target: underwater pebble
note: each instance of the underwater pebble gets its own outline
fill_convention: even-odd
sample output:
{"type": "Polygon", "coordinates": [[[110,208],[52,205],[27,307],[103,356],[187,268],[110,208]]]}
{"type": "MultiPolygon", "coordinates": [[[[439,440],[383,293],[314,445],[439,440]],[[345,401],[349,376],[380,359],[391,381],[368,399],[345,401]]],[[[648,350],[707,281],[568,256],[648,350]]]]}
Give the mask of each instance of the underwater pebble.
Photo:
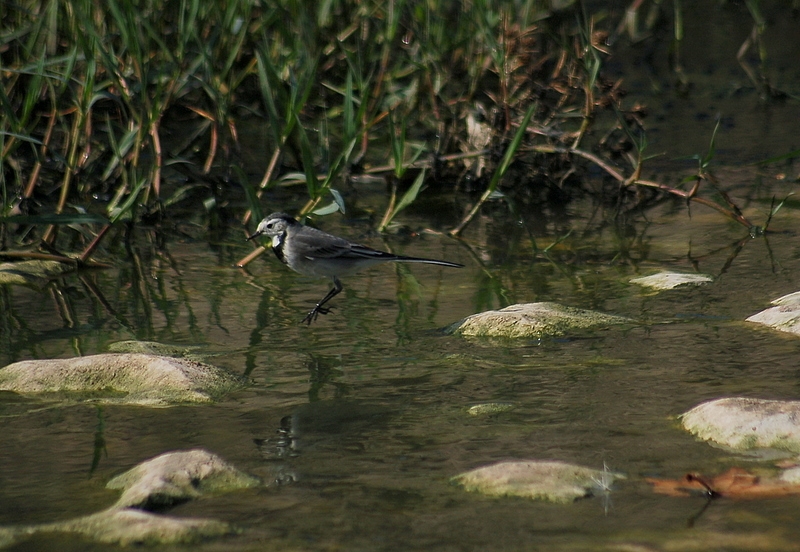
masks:
{"type": "Polygon", "coordinates": [[[707,275],[701,274],[678,273],[666,271],[648,276],[635,278],[630,280],[631,283],[658,290],[667,290],[686,285],[697,285],[712,282],[713,278],[707,275]]]}
{"type": "Polygon", "coordinates": [[[50,280],[54,278],[75,270],[75,267],[68,264],[55,261],[45,260],[28,260],[24,261],[0,263],[0,284],[6,284],[25,285],[38,288],[44,287],[50,280]]]}
{"type": "Polygon", "coordinates": [[[504,402],[488,402],[474,405],[467,409],[468,414],[475,416],[486,415],[504,412],[514,409],[515,407],[514,403],[504,402]]]}

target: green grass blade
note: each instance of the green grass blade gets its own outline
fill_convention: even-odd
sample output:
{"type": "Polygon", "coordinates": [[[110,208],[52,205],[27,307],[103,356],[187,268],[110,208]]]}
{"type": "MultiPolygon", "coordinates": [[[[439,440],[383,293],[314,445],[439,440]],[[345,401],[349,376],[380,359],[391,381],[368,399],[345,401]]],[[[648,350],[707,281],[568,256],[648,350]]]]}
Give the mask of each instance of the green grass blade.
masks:
{"type": "Polygon", "coordinates": [[[393,218],[401,211],[415,201],[420,191],[425,178],[426,173],[424,169],[417,177],[410,188],[405,192],[396,206],[391,218],[393,218]]]}
{"type": "Polygon", "coordinates": [[[343,120],[344,136],[348,139],[352,137],[356,134],[356,122],[353,109],[354,96],[353,95],[353,78],[352,71],[349,67],[346,78],[343,111],[343,120]]]}
{"type": "Polygon", "coordinates": [[[99,214],[87,213],[79,213],[66,213],[54,214],[56,213],[33,215],[16,215],[0,217],[0,222],[6,222],[18,224],[43,225],[61,225],[84,224],[108,224],[109,220],[105,217],[99,214]]]}
{"type": "Polygon", "coordinates": [[[393,112],[390,112],[389,119],[389,127],[394,167],[394,173],[395,177],[400,178],[404,174],[405,170],[403,163],[405,152],[405,120],[403,119],[400,125],[399,132],[396,124],[393,112]]]}
{"type": "Polygon", "coordinates": [[[783,154],[760,161],[751,164],[756,165],[766,165],[775,163],[789,159],[793,159],[800,156],[800,148],[783,154]]]}
{"type": "Polygon", "coordinates": [[[299,119],[296,115],[297,124],[296,126],[301,154],[303,168],[305,175],[309,198],[314,199],[318,197],[319,190],[318,190],[316,173],[312,148],[306,132],[299,119]]]}
{"type": "Polygon", "coordinates": [[[113,224],[123,219],[131,217],[140,196],[144,190],[149,187],[145,185],[148,183],[148,179],[144,177],[138,178],[138,180],[134,188],[128,196],[121,206],[112,209],[110,213],[110,222],[113,224]]]}
{"type": "Polygon", "coordinates": [[[263,216],[257,190],[250,182],[245,171],[238,165],[233,165],[233,169],[238,181],[245,193],[247,204],[252,214],[252,220],[257,222],[261,220],[263,216]]]}
{"type": "Polygon", "coordinates": [[[706,154],[700,162],[701,169],[707,168],[710,163],[713,159],[715,154],[716,148],[715,144],[718,130],[721,122],[721,118],[718,118],[710,141],[709,148],[706,154]]]}
{"type": "Polygon", "coordinates": [[[538,102],[534,102],[528,109],[504,155],[504,156],[498,168],[495,172],[491,180],[487,191],[490,193],[494,192],[500,180],[505,173],[512,162],[517,151],[527,131],[527,127],[538,106],[538,102]]]}

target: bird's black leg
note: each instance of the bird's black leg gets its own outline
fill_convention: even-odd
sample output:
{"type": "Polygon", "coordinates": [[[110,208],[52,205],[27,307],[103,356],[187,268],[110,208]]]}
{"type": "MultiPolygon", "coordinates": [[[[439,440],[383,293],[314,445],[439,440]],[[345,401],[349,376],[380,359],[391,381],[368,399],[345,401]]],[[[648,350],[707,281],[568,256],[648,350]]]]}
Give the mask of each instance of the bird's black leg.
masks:
{"type": "Polygon", "coordinates": [[[310,326],[311,323],[316,320],[319,314],[327,315],[330,311],[330,308],[326,308],[322,306],[335,296],[342,291],[343,287],[337,276],[333,278],[334,284],[334,288],[330,290],[324,298],[319,302],[315,306],[300,323],[306,323],[310,326]]]}

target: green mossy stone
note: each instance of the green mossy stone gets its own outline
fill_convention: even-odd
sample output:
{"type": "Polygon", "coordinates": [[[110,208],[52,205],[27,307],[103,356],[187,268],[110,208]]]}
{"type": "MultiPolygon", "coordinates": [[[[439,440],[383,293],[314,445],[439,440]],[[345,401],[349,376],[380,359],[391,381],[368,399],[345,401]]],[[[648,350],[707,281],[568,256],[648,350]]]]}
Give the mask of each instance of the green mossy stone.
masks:
{"type": "Polygon", "coordinates": [[[0,528],[0,544],[10,544],[38,534],[56,533],[75,534],[95,542],[125,546],[138,545],[161,545],[190,544],[216,537],[220,537],[237,532],[230,524],[212,519],[190,518],[179,518],[155,514],[132,508],[111,508],[91,515],[64,521],[37,525],[0,528]]]}
{"type": "Polygon", "coordinates": [[[207,403],[218,399],[227,393],[244,386],[246,382],[241,378],[215,366],[186,359],[140,354],[117,354],[109,353],[65,359],[32,360],[17,362],[0,369],[0,390],[12,391],[20,394],[55,397],[70,401],[92,400],[98,402],[162,406],[187,403],[207,403]]]}
{"type": "Polygon", "coordinates": [[[634,323],[630,318],[565,306],[550,302],[538,302],[540,303],[516,304],[500,310],[487,311],[470,316],[452,325],[445,330],[446,333],[466,336],[508,338],[538,338],[546,336],[561,336],[579,332],[583,330],[603,328],[614,325],[634,323]]]}
{"type": "Polygon", "coordinates": [[[738,397],[718,399],[702,403],[680,416],[681,423],[686,430],[703,440],[709,441],[730,449],[740,451],[769,448],[784,450],[800,454],[800,401],[788,401],[738,397]]]}
{"type": "Polygon", "coordinates": [[[771,302],[774,306],[766,309],[747,318],[746,321],[767,326],[780,331],[797,335],[800,335],[800,292],[795,292],[776,299],[771,302]]]}
{"type": "Polygon", "coordinates": [[[607,491],[615,479],[625,478],[621,474],[589,468],[557,461],[533,461],[510,461],[497,463],[460,474],[452,478],[452,482],[461,486],[466,490],[492,496],[512,496],[543,500],[558,503],[569,503],[581,498],[592,496],[596,491],[607,491]]]}
{"type": "Polygon", "coordinates": [[[261,480],[242,472],[218,456],[202,449],[165,453],[142,463],[110,480],[105,487],[112,489],[122,489],[123,493],[115,505],[119,508],[135,507],[148,510],[155,507],[159,509],[210,494],[223,493],[261,485],[261,480]]]}
{"type": "Polygon", "coordinates": [[[137,353],[180,358],[186,358],[199,360],[204,356],[199,353],[201,348],[197,346],[178,346],[149,341],[127,340],[113,343],[109,345],[108,350],[113,353],[137,353]]]}

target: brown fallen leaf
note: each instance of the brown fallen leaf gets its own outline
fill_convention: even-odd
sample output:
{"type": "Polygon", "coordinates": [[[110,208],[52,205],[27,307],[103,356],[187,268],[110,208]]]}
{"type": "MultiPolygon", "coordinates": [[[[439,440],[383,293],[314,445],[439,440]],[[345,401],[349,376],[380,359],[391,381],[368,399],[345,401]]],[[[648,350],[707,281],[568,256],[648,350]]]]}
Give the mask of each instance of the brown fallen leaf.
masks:
{"type": "Polygon", "coordinates": [[[715,477],[710,478],[691,472],[680,479],[645,478],[647,482],[653,485],[653,490],[658,493],[673,496],[693,496],[700,495],[712,498],[723,497],[737,499],[755,499],[800,494],[800,485],[751,473],[741,468],[730,468],[729,470],[715,477]]]}

